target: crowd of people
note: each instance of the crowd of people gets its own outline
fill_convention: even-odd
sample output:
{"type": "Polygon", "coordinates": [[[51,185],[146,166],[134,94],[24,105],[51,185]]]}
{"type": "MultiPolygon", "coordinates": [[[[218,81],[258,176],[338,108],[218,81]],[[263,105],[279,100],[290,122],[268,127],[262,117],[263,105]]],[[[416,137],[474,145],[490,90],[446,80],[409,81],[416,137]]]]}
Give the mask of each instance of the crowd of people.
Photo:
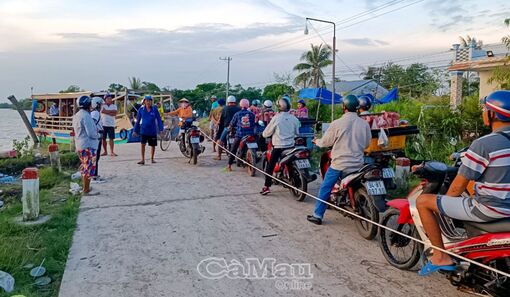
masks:
{"type": "MultiPolygon", "coordinates": [[[[425,230],[433,245],[444,249],[440,230],[436,214],[442,214],[452,218],[467,221],[485,222],[510,217],[510,91],[496,91],[482,100],[483,118],[484,124],[492,128],[492,133],[475,140],[467,150],[458,174],[446,195],[423,194],[417,200],[417,207],[425,230]],[[475,193],[473,197],[460,197],[471,181],[475,182],[475,193]]],[[[299,135],[300,122],[297,118],[309,116],[304,100],[299,101],[297,110],[291,110],[291,98],[284,94],[277,102],[277,113],[273,108],[273,102],[266,100],[261,107],[259,100],[254,100],[250,103],[247,99],[238,100],[233,96],[229,96],[226,101],[211,96],[210,128],[217,160],[221,160],[222,151],[231,135],[235,139],[231,147],[226,170],[231,172],[240,141],[244,136],[261,134],[265,138],[272,138],[273,150],[266,171],[265,182],[260,194],[268,196],[273,181],[272,177],[273,169],[283,151],[294,146],[294,140],[299,135]]],[[[343,98],[343,115],[331,123],[321,139],[314,139],[313,143],[319,147],[331,148],[331,164],[323,179],[313,213],[306,218],[310,222],[321,226],[327,206],[323,201],[329,200],[332,188],[339,179],[361,168],[364,164],[364,152],[371,142],[371,126],[361,116],[370,114],[371,101],[368,97],[349,95],[343,98]]],[[[83,96],[78,99],[79,112],[73,117],[76,148],[81,161],[81,171],[83,179],[83,196],[98,195],[90,189],[91,177],[97,182],[101,182],[98,173],[98,158],[102,147],[106,156],[106,138],[110,139],[110,155],[115,156],[113,143],[116,108],[108,95],[105,99],[83,96]]],[[[145,164],[145,146],[147,142],[151,148],[151,162],[155,164],[154,153],[158,135],[163,129],[162,118],[157,106],[152,106],[152,96],[145,96],[138,112],[134,132],[141,136],[142,159],[138,164],[145,164]]],[[[426,275],[440,270],[451,271],[456,268],[450,256],[439,251],[435,251],[430,260],[420,269],[419,275],[426,275]]],[[[179,108],[167,115],[178,116],[184,120],[193,116],[189,100],[184,98],[179,101],[179,108]]]]}

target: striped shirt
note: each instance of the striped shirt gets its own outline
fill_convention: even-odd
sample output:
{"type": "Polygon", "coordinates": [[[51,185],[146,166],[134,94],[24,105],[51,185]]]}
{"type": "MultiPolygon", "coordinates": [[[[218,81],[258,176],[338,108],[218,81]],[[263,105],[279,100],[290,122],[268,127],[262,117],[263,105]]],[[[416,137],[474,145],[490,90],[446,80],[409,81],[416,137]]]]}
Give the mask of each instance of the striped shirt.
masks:
{"type": "Polygon", "coordinates": [[[510,137],[510,126],[494,132],[478,139],[473,142],[465,154],[462,159],[462,164],[458,173],[467,179],[475,181],[475,194],[474,199],[487,208],[486,216],[493,217],[510,217],[510,140],[499,133],[504,133],[510,137]]]}

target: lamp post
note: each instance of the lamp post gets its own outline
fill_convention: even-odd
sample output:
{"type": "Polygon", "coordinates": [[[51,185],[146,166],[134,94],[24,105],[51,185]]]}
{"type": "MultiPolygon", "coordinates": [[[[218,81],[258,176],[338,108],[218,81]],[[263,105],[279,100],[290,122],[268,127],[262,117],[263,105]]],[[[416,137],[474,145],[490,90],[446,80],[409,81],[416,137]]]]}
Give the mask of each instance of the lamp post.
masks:
{"type": "Polygon", "coordinates": [[[332,67],[333,65],[332,73],[333,77],[332,82],[332,96],[331,101],[332,99],[331,106],[332,106],[331,113],[331,122],[333,122],[334,118],[334,108],[335,88],[335,75],[336,53],[336,26],[335,22],[307,17],[306,20],[304,34],[308,36],[308,21],[314,21],[332,24],[334,29],[333,34],[333,62],[332,67]]]}

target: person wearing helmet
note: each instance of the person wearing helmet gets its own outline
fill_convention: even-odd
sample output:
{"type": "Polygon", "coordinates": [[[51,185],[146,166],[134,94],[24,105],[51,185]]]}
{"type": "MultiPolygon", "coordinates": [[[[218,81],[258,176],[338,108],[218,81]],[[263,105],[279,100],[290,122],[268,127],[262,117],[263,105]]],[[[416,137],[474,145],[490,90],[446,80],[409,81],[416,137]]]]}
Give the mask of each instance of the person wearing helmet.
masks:
{"type": "MultiPolygon", "coordinates": [[[[214,95],[213,94],[210,98],[211,102],[211,109],[209,115],[210,127],[209,125],[210,132],[209,134],[212,139],[214,139],[214,136],[215,124],[211,116],[212,112],[217,108],[218,108],[219,104],[216,96],[214,95]]],[[[213,150],[215,153],[215,148],[213,144],[213,150]]],[[[208,141],[210,141],[209,139],[208,141]]]]}
{"type": "Polygon", "coordinates": [[[104,104],[104,100],[100,97],[93,97],[91,101],[91,116],[96,126],[99,136],[96,156],[96,167],[95,174],[92,176],[91,183],[102,183],[106,182],[98,175],[99,169],[99,162],[101,154],[103,129],[101,119],[101,112],[100,114],[102,104],[104,104]]]}
{"type": "Polygon", "coordinates": [[[259,108],[260,102],[260,100],[256,99],[254,100],[252,100],[251,105],[249,109],[253,114],[254,112],[255,118],[256,116],[256,121],[258,121],[259,116],[261,112],[261,109],[259,108]]]}
{"type": "Polygon", "coordinates": [[[102,106],[101,112],[102,116],[101,117],[103,129],[104,130],[103,137],[103,151],[102,156],[107,156],[107,148],[106,139],[109,138],[110,156],[118,156],[114,151],[115,127],[115,118],[117,114],[117,106],[113,102],[113,95],[107,93],[104,97],[105,102],[102,106]]]}
{"type": "MultiPolygon", "coordinates": [[[[361,118],[357,113],[359,102],[357,97],[353,95],[349,95],[343,98],[343,109],[344,113],[342,117],[332,122],[326,132],[321,139],[314,139],[314,143],[319,147],[326,148],[332,147],[331,152],[331,164],[324,177],[319,192],[318,196],[320,200],[327,201],[336,182],[344,176],[363,167],[364,163],[364,151],[369,146],[372,137],[370,128],[367,122],[361,118]]],[[[326,210],[327,205],[318,200],[315,205],[315,209],[313,214],[307,217],[308,221],[320,225],[326,210]]]]}
{"type": "MultiPolygon", "coordinates": [[[[218,125],[218,131],[222,131],[216,135],[216,140],[219,141],[221,146],[224,146],[226,143],[228,132],[228,128],[235,114],[241,110],[239,106],[238,107],[236,103],[237,101],[235,97],[231,95],[227,99],[227,106],[223,108],[221,113],[220,118],[218,125]]],[[[213,159],[217,160],[221,160],[222,149],[219,146],[218,151],[218,155],[213,159]]]]}
{"type": "Polygon", "coordinates": [[[231,154],[228,161],[227,171],[232,171],[232,164],[234,163],[235,157],[241,141],[243,137],[251,135],[255,135],[256,122],[255,121],[255,115],[249,110],[250,104],[248,99],[240,99],[240,106],[241,110],[235,113],[229,125],[229,131],[235,131],[235,140],[232,146],[231,154]]]}
{"type": "Polygon", "coordinates": [[[261,121],[267,126],[267,125],[275,114],[274,110],[273,109],[273,102],[269,100],[265,100],[263,104],[263,108],[262,108],[258,118],[256,122],[261,121]]]}
{"type": "Polygon", "coordinates": [[[372,105],[372,103],[371,99],[367,96],[363,95],[358,98],[359,104],[359,109],[358,111],[361,116],[365,115],[369,115],[371,114],[370,111],[369,111],[372,105]]]}
{"type": "Polygon", "coordinates": [[[305,101],[302,99],[298,101],[297,105],[298,109],[297,108],[295,116],[298,118],[308,118],[308,109],[307,109],[305,101]]]}
{"type": "MultiPolygon", "coordinates": [[[[220,118],[223,108],[225,105],[225,101],[224,99],[220,99],[216,101],[218,102],[218,107],[211,111],[210,118],[213,124],[211,139],[216,139],[216,135],[218,135],[218,127],[220,118]]],[[[213,144],[213,152],[216,152],[216,141],[214,141],[213,144]]]]}
{"type": "MultiPolygon", "coordinates": [[[[424,229],[433,245],[444,249],[440,228],[435,215],[440,214],[462,221],[487,222],[510,217],[510,156],[508,152],[510,148],[510,91],[495,91],[481,101],[483,111],[482,115],[484,124],[492,129],[492,133],[474,140],[462,159],[462,164],[459,169],[456,177],[445,195],[423,194],[417,198],[417,207],[424,229]],[[462,195],[466,190],[470,181],[474,182],[474,194],[471,198],[462,195]]],[[[454,262],[450,256],[435,249],[429,263],[428,261],[418,273],[423,276],[440,270],[447,271],[455,270],[454,262]]]]}
{"type": "Polygon", "coordinates": [[[153,101],[152,96],[148,95],[144,97],[143,106],[139,109],[133,135],[134,137],[141,136],[141,160],[137,164],[141,165],[145,165],[145,147],[147,143],[151,148],[150,154],[152,163],[156,163],[154,158],[155,152],[155,148],[157,145],[157,135],[163,131],[163,123],[160,116],[159,112],[156,107],[152,105],[153,101]]]}
{"type": "Polygon", "coordinates": [[[94,176],[96,168],[96,158],[99,135],[97,131],[97,128],[90,114],[91,104],[91,100],[89,96],[82,96],[78,98],[77,103],[79,110],[73,117],[73,124],[75,147],[81,162],[80,171],[82,176],[83,188],[83,196],[89,196],[98,195],[99,193],[91,190],[90,185],[90,180],[91,176],[94,176]]]}
{"type": "Polygon", "coordinates": [[[273,179],[270,177],[273,175],[274,167],[279,160],[283,151],[292,147],[295,145],[295,138],[299,135],[300,121],[294,116],[289,113],[291,106],[290,99],[286,94],[278,101],[279,111],[281,111],[272,118],[262,134],[264,138],[272,137],[273,148],[271,152],[271,156],[266,168],[265,182],[260,194],[265,195],[269,194],[273,179]]]}

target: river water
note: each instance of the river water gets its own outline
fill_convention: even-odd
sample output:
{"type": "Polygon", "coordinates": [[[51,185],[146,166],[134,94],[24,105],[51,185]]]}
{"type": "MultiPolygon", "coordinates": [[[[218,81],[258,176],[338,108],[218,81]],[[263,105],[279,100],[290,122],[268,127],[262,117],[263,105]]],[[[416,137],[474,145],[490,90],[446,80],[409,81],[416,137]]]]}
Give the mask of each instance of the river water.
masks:
{"type": "MultiPolygon", "coordinates": [[[[0,109],[0,151],[8,150],[12,149],[12,143],[14,139],[20,140],[24,138],[28,135],[28,131],[26,129],[20,116],[17,111],[10,109],[0,109]]],[[[29,119],[31,111],[25,111],[29,119]]]]}

